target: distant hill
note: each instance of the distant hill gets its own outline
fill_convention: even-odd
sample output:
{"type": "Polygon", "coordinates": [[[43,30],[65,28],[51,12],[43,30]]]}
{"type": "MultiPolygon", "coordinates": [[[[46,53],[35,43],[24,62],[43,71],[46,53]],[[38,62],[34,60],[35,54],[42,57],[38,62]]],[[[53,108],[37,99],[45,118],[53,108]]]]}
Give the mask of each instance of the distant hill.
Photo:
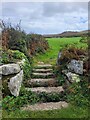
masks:
{"type": "Polygon", "coordinates": [[[87,35],[88,33],[89,31],[90,33],[90,30],[86,30],[84,31],[79,31],[81,32],[73,31],[66,31],[62,33],[58,34],[50,34],[42,35],[46,38],[51,38],[56,37],[54,38],[61,37],[79,37],[83,35],[87,35]]]}

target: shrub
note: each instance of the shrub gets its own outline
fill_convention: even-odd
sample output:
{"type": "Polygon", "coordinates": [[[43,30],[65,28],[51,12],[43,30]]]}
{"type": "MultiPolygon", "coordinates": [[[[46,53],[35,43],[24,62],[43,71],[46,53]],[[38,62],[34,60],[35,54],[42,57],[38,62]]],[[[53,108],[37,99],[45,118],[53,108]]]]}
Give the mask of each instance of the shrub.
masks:
{"type": "Polygon", "coordinates": [[[9,49],[18,50],[22,52],[25,52],[26,50],[26,46],[25,37],[26,33],[25,35],[22,31],[17,30],[14,28],[10,28],[9,31],[9,41],[8,45],[9,49]]]}
{"type": "Polygon", "coordinates": [[[81,82],[79,83],[75,83],[70,86],[67,90],[68,91],[67,94],[68,101],[71,103],[81,107],[88,107],[89,105],[89,92],[88,85],[88,81],[86,77],[83,77],[81,82]]]}
{"type": "Polygon", "coordinates": [[[28,34],[27,36],[27,40],[26,41],[29,54],[34,55],[36,55],[36,53],[44,53],[46,49],[47,51],[48,47],[48,44],[44,37],[42,35],[32,34],[28,34]]]}
{"type": "Polygon", "coordinates": [[[30,57],[31,55],[35,55],[37,53],[44,53],[46,49],[47,51],[48,47],[48,43],[42,35],[34,34],[26,34],[23,30],[22,32],[20,24],[17,24],[14,28],[11,24],[11,23],[8,25],[2,21],[2,27],[3,25],[2,29],[3,27],[2,32],[2,45],[4,49],[7,49],[18,50],[24,53],[25,55],[30,57]]]}
{"type": "Polygon", "coordinates": [[[16,59],[22,59],[27,57],[24,55],[25,54],[17,50],[16,50],[14,51],[13,52],[13,57],[16,59]]]}
{"type": "Polygon", "coordinates": [[[84,43],[88,43],[88,36],[84,35],[83,35],[80,41],[80,42],[84,43]]]}
{"type": "Polygon", "coordinates": [[[11,50],[0,50],[2,51],[1,58],[1,64],[5,64],[12,63],[16,60],[13,58],[13,51],[11,50]]]}
{"type": "Polygon", "coordinates": [[[69,47],[62,50],[62,54],[60,59],[57,61],[61,61],[58,63],[62,63],[61,64],[69,62],[72,58],[73,59],[79,60],[80,59],[80,55],[85,55],[85,50],[81,48],[76,48],[72,46],[69,47]]]}
{"type": "MultiPolygon", "coordinates": [[[[14,51],[13,50],[2,50],[2,56],[1,57],[3,58],[1,59],[1,64],[8,64],[8,63],[17,63],[19,60],[25,59],[25,62],[24,65],[22,66],[22,68],[24,72],[24,79],[26,80],[27,79],[30,78],[31,75],[31,71],[32,69],[31,68],[33,68],[31,67],[31,61],[29,62],[28,58],[24,55],[25,54],[17,50],[14,50],[14,51]]],[[[30,57],[29,58],[30,58],[30,57]]],[[[31,60],[31,59],[30,59],[31,60]]]]}
{"type": "Polygon", "coordinates": [[[31,73],[32,69],[30,68],[32,68],[28,60],[29,59],[24,59],[26,60],[22,68],[23,68],[24,74],[24,80],[29,79],[31,77],[31,73]]]}

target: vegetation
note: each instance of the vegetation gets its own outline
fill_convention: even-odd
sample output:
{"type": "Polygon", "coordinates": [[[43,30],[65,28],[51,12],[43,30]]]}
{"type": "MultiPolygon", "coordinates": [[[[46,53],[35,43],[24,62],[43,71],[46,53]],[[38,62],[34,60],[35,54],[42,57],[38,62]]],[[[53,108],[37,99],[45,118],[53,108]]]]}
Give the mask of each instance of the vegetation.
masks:
{"type": "Polygon", "coordinates": [[[17,63],[17,62],[22,60],[25,59],[25,62],[23,66],[22,67],[22,68],[24,72],[24,79],[29,79],[31,74],[31,65],[28,59],[24,54],[24,53],[21,52],[17,50],[13,50],[7,49],[9,50],[0,50],[2,51],[1,58],[2,58],[0,62],[0,64],[4,64],[13,63],[17,63]]]}
{"type": "Polygon", "coordinates": [[[48,48],[49,47],[47,42],[43,36],[42,35],[32,34],[28,34],[27,36],[27,40],[26,41],[27,45],[28,53],[32,55],[36,55],[36,53],[45,53],[45,52],[48,48]]]}
{"type": "Polygon", "coordinates": [[[73,59],[79,60],[83,60],[85,63],[87,61],[87,57],[86,59],[83,59],[86,57],[87,53],[87,51],[84,47],[83,49],[81,48],[77,48],[74,46],[68,46],[61,51],[61,56],[62,57],[58,58],[57,62],[59,71],[61,71],[66,68],[67,63],[68,63],[73,59]],[[82,56],[85,56],[84,58],[82,56]],[[60,68],[60,69],[59,70],[59,68],[60,68]]]}
{"type": "Polygon", "coordinates": [[[20,95],[17,97],[11,96],[7,96],[3,99],[2,104],[3,110],[7,110],[5,111],[10,112],[13,110],[14,111],[19,109],[24,106],[28,104],[34,104],[38,102],[51,102],[49,101],[53,102],[57,102],[61,100],[62,101],[63,99],[64,101],[66,97],[64,92],[62,95],[55,93],[50,94],[44,93],[35,94],[35,93],[25,90],[23,86],[20,92],[20,95]]]}
{"type": "Polygon", "coordinates": [[[89,86],[88,82],[89,70],[86,66],[88,66],[88,55],[87,51],[88,53],[87,47],[83,47],[82,45],[83,45],[87,46],[86,42],[83,42],[82,39],[84,38],[81,38],[80,40],[81,44],[80,46],[80,42],[77,46],[77,43],[75,47],[74,44],[72,44],[68,45],[68,44],[64,47],[63,48],[61,51],[61,56],[58,60],[57,63],[58,61],[58,66],[55,67],[55,73],[59,82],[59,84],[64,86],[66,90],[66,95],[67,93],[66,97],[68,102],[72,105],[80,107],[82,109],[83,107],[84,109],[89,107],[87,106],[90,106],[89,101],[89,95],[88,97],[89,93],[88,94],[89,90],[89,86]],[[62,74],[62,70],[64,70],[68,67],[66,67],[67,63],[69,63],[71,59],[82,60],[83,60],[84,64],[84,68],[85,72],[82,76],[79,77],[81,77],[81,81],[77,83],[74,83],[67,87],[66,85],[65,87],[65,79],[62,74]]]}
{"type": "Polygon", "coordinates": [[[23,118],[21,119],[25,118],[23,119],[28,118],[38,118],[36,119],[40,118],[38,119],[42,118],[40,119],[45,118],[55,118],[53,119],[58,118],[60,119],[61,117],[61,119],[64,118],[68,119],[73,118],[80,119],[78,118],[83,119],[88,119],[88,109],[86,108],[82,108],[74,106],[70,106],[70,107],[60,110],[55,110],[51,111],[53,110],[49,111],[51,110],[47,111],[24,111],[18,110],[13,112],[13,110],[9,115],[7,111],[3,111],[3,118],[10,118],[8,119],[13,118],[23,118]]]}
{"type": "Polygon", "coordinates": [[[84,43],[88,43],[88,34],[87,36],[83,35],[80,41],[80,42],[84,43]]]}
{"type": "Polygon", "coordinates": [[[70,45],[72,45],[74,48],[74,46],[78,48],[86,48],[89,46],[85,43],[81,43],[81,41],[80,43],[81,37],[73,37],[69,38],[47,38],[47,40],[49,44],[50,48],[48,49],[46,53],[42,54],[37,54],[34,58],[34,62],[37,63],[38,61],[42,61],[46,63],[50,63],[54,65],[56,64],[57,58],[59,51],[60,51],[64,48],[70,45]]]}
{"type": "Polygon", "coordinates": [[[46,52],[44,51],[48,49],[48,44],[44,37],[42,35],[32,34],[26,34],[22,29],[21,31],[20,23],[15,26],[17,27],[13,27],[11,24],[11,22],[9,25],[5,24],[2,20],[2,45],[3,49],[7,49],[18,50],[22,52],[28,57],[32,56],[30,55],[35,55],[37,53],[46,52]]]}
{"type": "Polygon", "coordinates": [[[81,32],[75,31],[66,31],[59,34],[51,34],[47,35],[49,34],[45,35],[44,36],[44,37],[49,38],[56,38],[69,37],[76,37],[87,36],[90,31],[88,30],[84,30],[86,31],[79,31],[81,32]]]}
{"type": "Polygon", "coordinates": [[[79,82],[81,83],[75,83],[70,86],[67,90],[68,91],[67,94],[68,92],[67,98],[68,96],[68,101],[72,104],[76,106],[83,107],[87,107],[87,109],[90,105],[89,100],[90,102],[90,99],[88,95],[89,95],[88,82],[88,80],[85,76],[84,78],[83,76],[82,81],[79,82]]]}
{"type": "Polygon", "coordinates": [[[26,61],[22,68],[24,72],[24,80],[23,85],[21,89],[20,94],[18,97],[11,96],[9,95],[4,97],[2,101],[3,114],[3,118],[16,118],[14,117],[21,118],[87,118],[88,116],[88,111],[89,101],[88,91],[90,87],[89,88],[88,81],[88,73],[87,60],[87,55],[86,51],[88,46],[85,41],[82,40],[85,39],[80,37],[64,38],[47,38],[47,42],[43,36],[35,34],[28,34],[28,35],[23,31],[20,28],[20,26],[16,26],[16,28],[14,28],[10,25],[11,26],[5,26],[3,22],[4,29],[3,27],[2,35],[3,47],[0,51],[2,54],[0,64],[15,63],[20,60],[25,59],[26,61]],[[32,57],[34,62],[36,65],[38,61],[42,61],[46,63],[50,63],[51,64],[56,65],[56,61],[63,64],[61,64],[57,66],[55,66],[54,71],[55,74],[58,79],[59,85],[60,85],[64,86],[65,82],[64,76],[62,76],[61,71],[62,70],[66,67],[66,63],[67,63],[72,59],[81,59],[80,55],[82,55],[86,56],[84,60],[84,69],[86,70],[84,76],[81,76],[82,80],[78,83],[72,84],[70,87],[66,88],[66,92],[61,95],[56,93],[50,94],[43,93],[39,94],[38,95],[30,91],[26,91],[25,88],[26,80],[30,78],[31,77],[32,65],[32,57]],[[38,102],[51,102],[49,101],[56,102],[61,100],[66,100],[70,104],[68,108],[60,110],[46,111],[38,111],[34,112],[30,111],[21,111],[20,108],[25,105],[30,104],[34,104],[38,102]],[[58,51],[62,51],[63,54],[62,54],[61,58],[57,61],[58,51]],[[48,50],[47,51],[47,52],[44,51],[48,50]]]}
{"type": "MultiPolygon", "coordinates": [[[[78,89],[80,93],[82,92],[81,88],[80,88],[77,86],[73,85],[73,87],[76,92],[72,93],[71,88],[70,87],[68,91],[71,92],[71,94],[72,96],[69,95],[68,97],[70,98],[68,98],[69,102],[73,105],[69,105],[69,107],[61,110],[57,110],[49,111],[51,110],[46,111],[38,112],[40,111],[35,112],[29,111],[21,111],[20,108],[25,105],[30,104],[34,104],[38,102],[48,102],[50,101],[55,102],[61,100],[66,100],[66,96],[64,93],[63,96],[61,96],[58,94],[54,94],[54,92],[51,96],[51,94],[47,94],[43,93],[36,95],[36,94],[29,91],[30,92],[26,91],[25,90],[22,86],[22,88],[20,94],[20,96],[15,98],[16,97],[8,96],[3,100],[3,118],[11,118],[15,117],[15,114],[17,114],[16,118],[39,118],[37,117],[42,118],[69,118],[67,117],[72,118],[83,118],[83,117],[87,118],[88,116],[88,108],[85,106],[88,106],[89,101],[84,97],[84,100],[81,93],[80,95],[78,92],[78,89]],[[22,115],[25,114],[25,116],[22,115]],[[73,106],[74,105],[76,106],[73,106]]],[[[87,92],[83,92],[86,96],[87,98],[87,94],[85,94],[87,92]]],[[[86,86],[83,83],[84,87],[86,86]]]]}

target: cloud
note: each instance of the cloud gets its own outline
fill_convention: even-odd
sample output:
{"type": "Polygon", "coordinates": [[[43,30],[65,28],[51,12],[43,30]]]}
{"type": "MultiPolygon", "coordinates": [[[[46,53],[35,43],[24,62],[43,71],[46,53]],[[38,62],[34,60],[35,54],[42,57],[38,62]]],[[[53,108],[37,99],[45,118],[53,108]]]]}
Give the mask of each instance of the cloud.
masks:
{"type": "Polygon", "coordinates": [[[62,14],[76,12],[74,11],[81,12],[86,12],[88,9],[88,3],[86,2],[78,2],[80,3],[72,2],[63,2],[59,3],[55,2],[57,3],[52,2],[54,3],[48,2],[50,3],[45,3],[43,4],[44,10],[43,11],[43,15],[49,17],[53,16],[57,14],[62,14]]]}
{"type": "Polygon", "coordinates": [[[21,19],[21,23],[22,29],[24,29],[27,33],[31,32],[44,34],[51,33],[59,33],[68,30],[83,30],[88,29],[88,3],[86,2],[83,3],[83,2],[63,2],[34,2],[24,2],[20,3],[14,2],[6,2],[8,3],[3,3],[2,6],[3,15],[2,18],[3,19],[6,21],[11,21],[14,25],[18,23],[21,19]],[[10,18],[9,20],[7,19],[10,18]]]}

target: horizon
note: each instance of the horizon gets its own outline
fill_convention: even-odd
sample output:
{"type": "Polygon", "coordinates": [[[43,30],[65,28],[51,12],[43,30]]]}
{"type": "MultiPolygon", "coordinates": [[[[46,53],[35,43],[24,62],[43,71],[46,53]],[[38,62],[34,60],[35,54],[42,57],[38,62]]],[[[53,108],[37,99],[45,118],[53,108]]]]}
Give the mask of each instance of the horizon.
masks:
{"type": "Polygon", "coordinates": [[[15,26],[21,19],[21,26],[22,30],[24,30],[28,35],[28,33],[45,34],[59,34],[66,31],[78,31],[76,32],[88,30],[88,2],[52,2],[32,2],[18,2],[20,3],[14,2],[4,2],[6,3],[2,3],[2,14],[1,18],[6,22],[10,22],[15,26]]]}

